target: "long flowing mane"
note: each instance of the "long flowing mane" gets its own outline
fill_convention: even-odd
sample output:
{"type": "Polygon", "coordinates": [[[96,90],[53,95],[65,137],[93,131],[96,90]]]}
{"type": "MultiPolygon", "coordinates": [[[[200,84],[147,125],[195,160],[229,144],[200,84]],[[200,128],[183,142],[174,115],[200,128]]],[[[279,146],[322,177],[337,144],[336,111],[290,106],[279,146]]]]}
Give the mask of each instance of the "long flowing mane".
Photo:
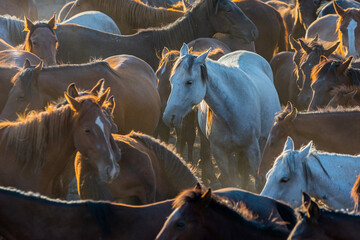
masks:
{"type": "Polygon", "coordinates": [[[17,18],[13,16],[6,15],[4,16],[0,16],[0,22],[4,22],[5,23],[7,28],[7,33],[8,31],[11,40],[14,45],[22,44],[24,41],[26,34],[27,33],[23,32],[24,26],[24,21],[17,18]]]}
{"type": "Polygon", "coordinates": [[[140,1],[136,0],[99,0],[94,2],[98,8],[105,12],[109,13],[108,15],[121,17],[120,21],[129,22],[133,26],[137,28],[144,25],[144,23],[148,22],[148,19],[154,19],[154,22],[161,22],[167,14],[168,16],[171,11],[175,14],[176,12],[181,13],[180,11],[172,9],[164,9],[152,7],[145,4],[140,1]]]}
{"type": "Polygon", "coordinates": [[[149,148],[154,151],[158,158],[160,166],[162,167],[164,171],[167,176],[167,181],[171,184],[175,191],[180,190],[186,189],[199,183],[200,181],[196,176],[194,172],[188,167],[183,159],[179,155],[172,151],[169,147],[162,143],[158,140],[150,136],[137,132],[133,132],[128,136],[140,141],[144,144],[149,148]]]}

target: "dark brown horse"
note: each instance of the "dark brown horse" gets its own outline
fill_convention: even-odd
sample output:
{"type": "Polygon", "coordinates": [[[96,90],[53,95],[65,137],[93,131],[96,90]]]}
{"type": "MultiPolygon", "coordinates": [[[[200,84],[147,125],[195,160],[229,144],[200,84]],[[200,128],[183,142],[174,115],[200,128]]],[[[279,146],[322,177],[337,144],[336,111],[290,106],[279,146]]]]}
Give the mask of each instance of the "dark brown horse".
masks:
{"type": "Polygon", "coordinates": [[[360,106],[360,87],[358,86],[353,86],[349,87],[345,86],[341,86],[331,91],[331,93],[332,97],[326,107],[331,107],[335,108],[339,106],[346,107],[353,107],[360,106]]]}
{"type": "Polygon", "coordinates": [[[98,58],[111,56],[117,54],[130,54],[138,57],[149,63],[155,71],[158,66],[159,61],[158,57],[165,46],[171,49],[179,49],[184,42],[188,42],[201,37],[211,37],[217,32],[230,34],[235,37],[242,38],[247,42],[253,41],[258,34],[256,27],[250,20],[235,4],[228,0],[200,0],[196,4],[186,15],[172,24],[160,29],[154,29],[141,31],[136,34],[129,36],[119,36],[89,29],[70,24],[65,26],[58,26],[56,31],[59,41],[59,47],[57,56],[59,61],[77,63],[86,62],[92,57],[98,58]]]}
{"type": "Polygon", "coordinates": [[[206,192],[202,189],[186,190],[176,198],[173,204],[174,211],[169,217],[157,237],[156,240],[207,239],[211,240],[220,239],[236,239],[240,237],[242,239],[286,239],[288,235],[288,231],[277,229],[278,226],[272,222],[273,216],[269,215],[264,217],[256,214],[267,215],[264,208],[258,212],[247,205],[247,202],[234,203],[225,198],[214,195],[209,188],[206,192]],[[255,215],[259,217],[255,220],[255,215]],[[260,223],[256,221],[265,221],[260,223]]]}
{"type": "Polygon", "coordinates": [[[298,113],[296,108],[289,104],[276,118],[276,120],[269,134],[263,153],[259,171],[260,176],[264,176],[271,167],[276,157],[281,153],[288,135],[294,140],[296,149],[312,140],[319,150],[330,152],[349,154],[358,154],[359,151],[357,147],[360,143],[360,127],[358,119],[360,118],[360,111],[356,109],[334,109],[316,112],[302,112],[298,113]],[[331,137],[328,136],[331,132],[331,137]],[[343,124],[345,123],[352,123],[350,124],[343,124]]]}
{"type": "Polygon", "coordinates": [[[73,160],[74,154],[79,151],[89,158],[89,163],[94,167],[98,169],[100,179],[104,181],[110,181],[116,177],[119,171],[119,167],[114,156],[113,151],[109,142],[112,137],[110,131],[112,127],[100,107],[105,104],[109,92],[109,88],[105,93],[99,97],[91,96],[86,96],[75,99],[71,97],[65,92],[65,96],[69,105],[56,109],[51,106],[44,112],[37,113],[33,112],[25,118],[21,119],[17,122],[4,122],[0,123],[0,133],[3,140],[0,147],[2,164],[0,181],[2,186],[15,186],[22,189],[36,191],[49,196],[57,196],[58,193],[53,191],[55,180],[62,172],[69,162],[73,160]]]}
{"type": "Polygon", "coordinates": [[[37,7],[36,2],[35,0],[3,0],[1,1],[0,2],[0,15],[4,15],[8,14],[23,19],[21,18],[27,17],[32,20],[34,21],[38,20],[38,11],[37,7]]]}
{"type": "Polygon", "coordinates": [[[0,65],[0,86],[1,84],[0,93],[0,106],[1,112],[5,105],[9,95],[9,93],[13,85],[11,81],[14,76],[18,73],[20,69],[18,67],[14,67],[4,66],[0,65]]]}
{"type": "MultiPolygon", "coordinates": [[[[81,12],[88,11],[99,11],[104,13],[111,17],[117,24],[121,33],[125,35],[135,34],[140,29],[144,29],[152,27],[161,27],[173,22],[184,15],[184,12],[173,9],[159,8],[152,7],[142,3],[141,1],[125,0],[77,0],[72,5],[70,9],[65,16],[64,21],[81,12]]],[[[63,6],[68,8],[68,5],[63,6]]]]}
{"type": "MultiPolygon", "coordinates": [[[[161,229],[171,211],[172,200],[165,201],[143,206],[135,206],[105,202],[83,201],[77,201],[67,202],[58,200],[54,200],[31,193],[25,193],[12,189],[0,187],[0,205],[2,206],[0,212],[0,235],[2,235],[7,239],[31,239],[46,240],[50,239],[57,240],[70,238],[76,240],[96,240],[100,239],[107,240],[153,240],[161,229]],[[21,225],[21,231],[18,230],[21,225]]],[[[226,189],[214,193],[225,196],[234,201],[239,201],[243,197],[240,190],[226,189]]],[[[268,207],[267,201],[256,201],[264,208],[268,207]]],[[[284,211],[288,212],[292,215],[291,210],[285,204],[284,211]]],[[[270,198],[259,197],[259,199],[268,199],[270,198]]],[[[275,203],[273,208],[276,210],[277,207],[275,203]]],[[[271,199],[272,202],[279,203],[271,199]]],[[[253,194],[248,193],[249,197],[253,194]]]]}
{"type": "Polygon", "coordinates": [[[360,69],[350,67],[350,64],[352,60],[352,56],[347,59],[348,60],[342,61],[327,59],[326,58],[313,69],[311,78],[312,78],[311,88],[313,93],[310,105],[309,106],[309,110],[314,110],[318,108],[324,107],[328,104],[332,97],[330,91],[340,86],[360,86],[360,69]]]}
{"type": "Polygon", "coordinates": [[[303,192],[303,208],[305,211],[299,213],[300,219],[291,233],[288,239],[291,240],[320,239],[339,239],[354,240],[359,238],[360,232],[358,226],[360,227],[360,216],[353,213],[342,211],[334,211],[330,210],[322,209],[312,200],[310,196],[303,192]]]}
{"type": "Polygon", "coordinates": [[[6,104],[1,115],[1,119],[15,119],[17,113],[22,114],[25,110],[40,109],[46,106],[49,102],[57,100],[72,82],[75,82],[78,87],[82,89],[91,89],[102,77],[106,80],[105,85],[111,87],[112,91],[112,95],[117,96],[115,99],[117,107],[114,112],[114,120],[119,128],[119,133],[125,134],[129,133],[132,129],[152,134],[157,125],[160,114],[160,99],[156,87],[157,80],[155,74],[148,64],[141,60],[135,57],[126,55],[109,57],[108,62],[102,61],[79,65],[63,65],[54,67],[42,68],[42,66],[24,68],[13,79],[13,86],[6,104]]]}
{"type": "Polygon", "coordinates": [[[52,18],[46,23],[40,23],[34,24],[27,18],[25,18],[25,26],[24,31],[28,31],[24,44],[20,45],[18,48],[32,53],[36,55],[44,61],[45,65],[56,65],[56,55],[58,43],[57,37],[54,28],[56,30],[55,13],[52,18]]]}
{"type": "Polygon", "coordinates": [[[139,133],[132,132],[128,135],[113,135],[118,148],[121,152],[121,159],[119,162],[121,173],[113,182],[107,184],[99,179],[97,169],[90,165],[85,157],[80,154],[76,155],[75,168],[77,178],[79,195],[83,199],[108,200],[115,200],[135,204],[146,204],[173,198],[183,190],[192,187],[200,181],[186,164],[183,159],[171,150],[168,146],[149,136],[139,133]]]}

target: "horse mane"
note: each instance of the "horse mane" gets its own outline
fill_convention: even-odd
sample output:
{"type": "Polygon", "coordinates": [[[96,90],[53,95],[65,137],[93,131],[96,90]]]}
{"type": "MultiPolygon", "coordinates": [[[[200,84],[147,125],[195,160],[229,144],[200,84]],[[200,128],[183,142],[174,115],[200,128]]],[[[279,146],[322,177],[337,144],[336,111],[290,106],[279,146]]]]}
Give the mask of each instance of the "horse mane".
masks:
{"type": "Polygon", "coordinates": [[[24,21],[14,16],[6,15],[2,15],[1,17],[0,15],[0,20],[2,20],[6,22],[6,24],[10,38],[12,41],[14,45],[22,44],[27,33],[23,32],[24,26],[24,21]]]}
{"type": "Polygon", "coordinates": [[[128,136],[132,138],[140,141],[152,150],[153,150],[158,158],[160,166],[161,166],[167,176],[167,181],[170,183],[177,194],[181,190],[189,188],[189,186],[193,186],[201,182],[196,176],[194,171],[186,165],[186,162],[176,153],[172,150],[168,146],[156,139],[148,135],[143,134],[139,132],[132,131],[128,136]]]}
{"type": "Polygon", "coordinates": [[[181,13],[181,11],[173,9],[158,8],[150,6],[144,3],[139,0],[96,0],[98,1],[93,1],[103,12],[107,12],[109,16],[117,16],[121,18],[120,21],[125,22],[129,22],[132,26],[136,26],[137,28],[142,25],[150,18],[156,18],[156,22],[160,21],[170,11],[177,12],[181,13]]]}
{"type": "MultiPolygon", "coordinates": [[[[221,197],[211,192],[211,198],[209,203],[208,208],[214,209],[215,211],[220,212],[225,215],[225,217],[232,221],[241,223],[242,225],[255,228],[261,230],[281,235],[287,232],[278,229],[276,224],[265,224],[258,220],[257,221],[257,216],[254,215],[251,210],[247,208],[245,203],[241,201],[237,202],[232,201],[225,197],[221,197]]],[[[185,204],[196,204],[201,202],[203,194],[206,192],[203,188],[201,189],[191,189],[185,190],[177,196],[173,203],[173,209],[179,208],[185,204]]]]}
{"type": "MultiPolygon", "coordinates": [[[[16,122],[5,121],[0,123],[0,130],[3,131],[2,136],[0,141],[6,142],[6,147],[9,148],[14,147],[15,157],[19,163],[23,164],[23,169],[29,166],[32,166],[35,173],[44,165],[45,161],[47,146],[52,143],[56,142],[60,136],[70,131],[69,121],[74,115],[74,113],[68,105],[56,109],[53,105],[49,105],[44,111],[40,112],[33,111],[25,116],[20,116],[16,122]]],[[[96,103],[96,97],[92,96],[86,96],[79,100],[82,101],[88,100],[96,103]]]]}

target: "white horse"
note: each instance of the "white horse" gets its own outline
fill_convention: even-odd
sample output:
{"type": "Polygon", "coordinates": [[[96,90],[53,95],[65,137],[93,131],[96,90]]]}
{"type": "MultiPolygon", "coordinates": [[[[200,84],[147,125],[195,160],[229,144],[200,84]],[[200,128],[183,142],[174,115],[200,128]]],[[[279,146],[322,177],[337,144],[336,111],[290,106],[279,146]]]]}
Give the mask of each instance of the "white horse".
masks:
{"type": "Polygon", "coordinates": [[[302,192],[305,192],[314,197],[322,201],[330,207],[336,209],[349,208],[353,208],[354,203],[350,195],[353,185],[360,171],[360,156],[345,155],[341,154],[317,152],[310,141],[308,145],[299,150],[294,150],[294,144],[292,139],[288,137],[281,155],[276,160],[272,168],[267,175],[267,180],[264,189],[260,194],[284,201],[290,204],[294,207],[300,206],[302,202],[302,192]]]}
{"type": "Polygon", "coordinates": [[[249,175],[249,165],[253,176],[257,176],[257,171],[260,161],[260,150],[259,141],[262,140],[264,144],[274,121],[274,115],[281,109],[277,93],[273,84],[273,75],[269,63],[262,57],[254,53],[246,51],[238,51],[227,54],[217,61],[207,59],[208,51],[199,56],[189,54],[188,46],[184,44],[180,51],[180,56],[174,66],[172,75],[170,79],[172,89],[163,117],[165,124],[180,126],[183,118],[193,107],[201,102],[198,113],[198,119],[201,130],[209,140],[215,158],[222,173],[222,185],[233,186],[241,183],[246,185],[249,175]],[[238,167],[242,171],[241,176],[245,179],[238,179],[238,167]],[[237,155],[237,159],[233,158],[233,153],[237,155]]]}
{"type": "Polygon", "coordinates": [[[77,24],[86,27],[105,32],[114,34],[121,35],[120,31],[118,27],[111,17],[101,12],[97,11],[86,11],[78,14],[63,22],[61,22],[61,25],[69,23],[77,24]]]}

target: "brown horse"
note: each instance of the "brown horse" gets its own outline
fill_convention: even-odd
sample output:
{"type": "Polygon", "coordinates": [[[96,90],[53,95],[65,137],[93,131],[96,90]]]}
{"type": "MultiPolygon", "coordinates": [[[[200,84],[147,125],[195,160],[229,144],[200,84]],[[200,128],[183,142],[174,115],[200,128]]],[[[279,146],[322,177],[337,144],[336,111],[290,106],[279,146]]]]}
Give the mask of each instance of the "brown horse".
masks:
{"type": "Polygon", "coordinates": [[[339,106],[346,107],[353,107],[360,106],[360,86],[353,86],[349,87],[345,86],[341,86],[331,91],[331,95],[333,96],[327,105],[326,108],[330,107],[335,108],[339,106]]]}
{"type": "Polygon", "coordinates": [[[19,18],[22,18],[27,17],[34,21],[38,20],[38,12],[36,2],[35,0],[4,0],[0,1],[0,15],[5,15],[7,14],[15,16],[19,18]]]}
{"type": "MultiPolygon", "coordinates": [[[[168,98],[170,94],[171,88],[169,78],[170,80],[171,71],[175,62],[179,56],[180,52],[176,50],[170,51],[166,48],[162,52],[162,58],[158,68],[156,72],[156,75],[159,80],[158,89],[160,95],[162,112],[165,109],[168,98]]],[[[194,141],[195,141],[196,129],[195,113],[192,112],[184,118],[181,129],[176,129],[177,137],[176,146],[178,153],[182,154],[186,143],[188,143],[188,161],[192,163],[192,153],[194,141]]],[[[225,54],[231,52],[230,48],[225,44],[215,39],[207,38],[200,38],[190,42],[188,45],[192,49],[193,53],[199,53],[207,51],[210,48],[214,50],[210,52],[209,57],[214,60],[218,59],[225,54]]],[[[159,125],[164,127],[159,130],[159,134],[163,141],[168,141],[169,133],[170,129],[164,124],[159,125]]],[[[159,120],[162,122],[162,119],[159,120]]]]}
{"type": "Polygon", "coordinates": [[[23,50],[24,50],[32,53],[36,55],[44,61],[45,65],[56,65],[56,55],[58,43],[57,37],[55,32],[56,26],[55,13],[52,18],[46,23],[40,23],[34,24],[27,18],[25,18],[25,26],[24,31],[28,32],[24,43],[17,48],[23,50]]]}
{"type": "Polygon", "coordinates": [[[360,143],[360,126],[357,119],[360,118],[360,112],[356,109],[346,109],[342,110],[336,109],[332,109],[318,112],[298,113],[296,108],[289,103],[285,109],[276,118],[276,120],[269,134],[263,153],[261,163],[259,169],[259,175],[264,176],[271,167],[275,159],[281,152],[287,138],[289,136],[294,140],[296,149],[312,140],[319,150],[330,152],[349,154],[358,154],[359,151],[357,147],[360,143]],[[343,124],[345,123],[354,123],[352,124],[343,124]],[[328,136],[331,132],[331,137],[328,136]]]}
{"type": "MultiPolygon", "coordinates": [[[[161,229],[162,226],[171,212],[171,206],[174,200],[169,200],[148,205],[142,206],[134,206],[104,202],[85,201],[69,202],[51,199],[31,193],[25,193],[9,188],[0,187],[0,204],[2,207],[0,211],[0,234],[7,239],[31,239],[46,240],[50,239],[57,240],[70,238],[76,240],[96,240],[100,239],[107,240],[153,240],[161,229]],[[21,225],[21,231],[18,230],[21,225]]],[[[222,196],[226,196],[234,201],[238,201],[242,198],[249,197],[254,194],[248,193],[244,195],[242,191],[229,189],[214,192],[222,196]]],[[[270,201],[257,201],[262,208],[269,207],[270,201]]],[[[268,199],[276,203],[279,203],[269,198],[261,197],[256,200],[268,199]]],[[[284,210],[292,214],[285,204],[284,210]]],[[[273,204],[275,211],[277,206],[273,204]]]]}
{"type": "Polygon", "coordinates": [[[44,112],[37,113],[33,112],[25,118],[21,119],[17,122],[4,122],[0,123],[0,133],[3,140],[0,147],[2,164],[0,181],[2,186],[15,186],[22,189],[36,191],[49,196],[59,196],[53,191],[55,180],[62,172],[69,162],[73,160],[74,154],[78,151],[87,156],[90,164],[94,167],[98,169],[100,179],[107,182],[115,178],[119,172],[119,167],[114,156],[109,140],[112,138],[110,130],[112,126],[107,120],[101,109],[109,93],[109,88],[105,93],[99,97],[91,96],[86,96],[75,99],[64,93],[69,105],[56,109],[51,106],[44,112]]]}
{"type": "Polygon", "coordinates": [[[119,133],[125,134],[129,133],[132,129],[152,134],[158,122],[160,114],[160,99],[156,87],[157,80],[155,75],[150,66],[143,61],[133,56],[122,55],[113,57],[107,60],[110,62],[101,61],[80,65],[63,65],[54,67],[42,68],[42,66],[24,68],[13,79],[14,84],[6,104],[1,115],[1,119],[15,119],[17,113],[20,114],[27,110],[40,109],[46,106],[48,102],[57,100],[70,83],[75,82],[78,87],[82,89],[89,89],[94,85],[102,78],[106,80],[105,85],[111,87],[113,96],[116,96],[116,107],[114,113],[114,120],[119,128],[119,133]]]}
{"type": "Polygon", "coordinates": [[[11,81],[14,76],[18,73],[20,69],[17,67],[6,66],[0,65],[0,86],[1,84],[0,93],[0,106],[1,112],[5,105],[9,95],[9,93],[13,85],[11,81]]]}
{"type": "Polygon", "coordinates": [[[297,97],[297,106],[302,110],[307,109],[311,100],[312,95],[311,82],[311,73],[313,69],[320,61],[322,56],[324,57],[328,57],[338,48],[339,42],[336,43],[330,46],[327,46],[332,43],[327,43],[319,40],[318,35],[314,37],[316,38],[304,40],[300,39],[299,38],[298,43],[301,47],[302,54],[298,62],[296,62],[295,74],[296,76],[296,83],[300,91],[297,97]]]}
{"type": "Polygon", "coordinates": [[[323,209],[319,207],[317,203],[312,200],[310,196],[303,192],[303,206],[304,212],[299,212],[300,217],[298,222],[288,238],[289,240],[322,239],[338,239],[355,240],[359,238],[360,232],[358,226],[360,227],[360,216],[356,214],[343,211],[335,211],[323,209]]]}
{"type": "Polygon", "coordinates": [[[146,204],[173,198],[183,190],[192,187],[199,182],[194,173],[188,167],[182,158],[175,153],[168,147],[150,136],[133,132],[128,135],[113,135],[116,143],[121,153],[121,159],[119,162],[121,173],[113,182],[107,184],[98,178],[97,169],[90,165],[85,157],[80,154],[76,155],[75,168],[78,185],[78,191],[81,199],[110,200],[108,201],[117,200],[133,204],[146,204]]]}
{"type": "Polygon", "coordinates": [[[21,50],[6,50],[4,51],[0,51],[0,65],[11,67],[19,67],[19,68],[23,67],[27,59],[31,65],[38,65],[41,61],[37,56],[29,52],[21,50]]]}
{"type": "Polygon", "coordinates": [[[313,93],[311,101],[309,106],[309,110],[314,110],[318,108],[324,107],[328,104],[332,97],[331,94],[331,90],[343,85],[346,86],[360,86],[360,69],[354,68],[350,66],[351,60],[352,62],[352,57],[349,57],[346,61],[331,60],[326,58],[313,69],[311,78],[312,78],[311,88],[313,93]]]}
{"type": "MultiPolygon", "coordinates": [[[[111,17],[115,21],[119,28],[120,32],[124,35],[128,35],[136,33],[140,29],[144,29],[152,27],[161,27],[173,22],[184,15],[184,12],[173,9],[159,8],[152,7],[142,3],[141,1],[125,0],[78,0],[73,3],[63,20],[69,19],[70,18],[81,12],[88,11],[99,11],[104,13],[111,17]]],[[[68,8],[68,5],[63,6],[68,8]]]]}
{"type": "Polygon", "coordinates": [[[92,57],[106,57],[118,54],[130,54],[138,57],[149,63],[155,71],[158,66],[159,61],[158,57],[165,46],[171,49],[179,49],[184,42],[188,42],[201,37],[211,37],[217,32],[230,34],[235,37],[242,38],[249,43],[254,40],[258,33],[256,27],[250,20],[235,4],[228,0],[200,0],[186,15],[172,24],[161,29],[144,30],[130,36],[121,36],[109,34],[70,24],[66,26],[58,26],[56,31],[59,41],[58,60],[64,62],[70,62],[77,63],[86,62],[92,57]],[[72,34],[76,31],[76,35],[72,34]]]}
{"type": "Polygon", "coordinates": [[[160,240],[202,239],[216,240],[217,239],[246,239],[286,239],[289,232],[282,229],[277,229],[278,225],[272,223],[273,216],[266,214],[268,209],[262,209],[258,212],[250,207],[247,206],[247,202],[234,203],[225,198],[214,195],[209,188],[206,192],[202,189],[186,190],[176,198],[173,204],[174,210],[165,223],[156,240],[160,240]],[[267,215],[264,219],[262,215],[267,215]],[[261,216],[257,215],[260,211],[261,216]]]}

